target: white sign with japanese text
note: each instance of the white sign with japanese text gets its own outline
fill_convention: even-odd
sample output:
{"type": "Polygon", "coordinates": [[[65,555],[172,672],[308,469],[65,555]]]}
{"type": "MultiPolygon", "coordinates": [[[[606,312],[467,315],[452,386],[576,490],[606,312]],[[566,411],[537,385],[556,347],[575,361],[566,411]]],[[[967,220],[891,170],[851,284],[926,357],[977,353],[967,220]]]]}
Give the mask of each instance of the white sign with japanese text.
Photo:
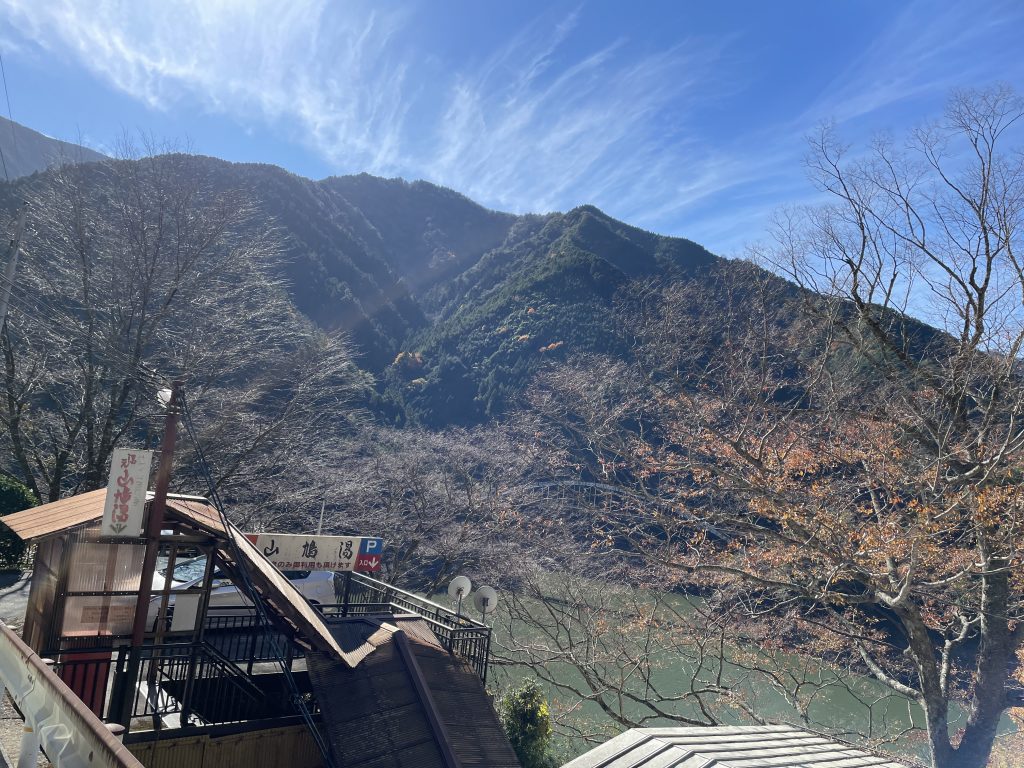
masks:
{"type": "Polygon", "coordinates": [[[281,570],[312,570],[374,572],[380,570],[383,550],[383,540],[379,538],[365,537],[309,535],[261,533],[245,535],[268,560],[281,570]]]}
{"type": "Polygon", "coordinates": [[[113,451],[100,535],[114,537],[137,537],[141,535],[153,452],[148,450],[118,448],[113,451]]]}

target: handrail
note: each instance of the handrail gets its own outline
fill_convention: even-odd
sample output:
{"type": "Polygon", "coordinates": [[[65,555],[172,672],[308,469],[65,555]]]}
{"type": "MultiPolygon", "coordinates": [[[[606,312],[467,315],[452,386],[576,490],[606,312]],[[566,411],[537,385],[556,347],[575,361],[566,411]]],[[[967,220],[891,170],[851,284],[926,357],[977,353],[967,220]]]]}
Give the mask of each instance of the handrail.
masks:
{"type": "MultiPolygon", "coordinates": [[[[146,670],[144,674],[151,676],[153,682],[159,681],[169,684],[180,683],[185,685],[181,695],[164,699],[160,691],[150,691],[149,696],[141,700],[142,710],[134,709],[133,716],[157,715],[162,716],[179,713],[185,721],[193,714],[198,701],[210,701],[210,694],[198,691],[193,686],[200,680],[216,680],[218,684],[229,686],[251,704],[256,704],[263,698],[263,692],[228,658],[207,644],[200,642],[145,646],[140,649],[141,661],[146,670]]],[[[238,712],[230,712],[224,721],[234,721],[238,712]]],[[[232,695],[231,702],[238,705],[239,700],[232,695]]],[[[217,695],[223,696],[223,690],[217,695]]]]}
{"type": "Polygon", "coordinates": [[[250,677],[243,672],[230,658],[208,643],[201,643],[197,649],[201,654],[209,657],[215,667],[224,677],[232,680],[250,694],[255,700],[263,697],[263,691],[251,681],[250,677]]]}
{"type": "Polygon", "coordinates": [[[350,572],[346,574],[347,583],[344,592],[345,602],[316,605],[317,610],[327,618],[336,617],[340,618],[387,613],[412,613],[427,623],[442,646],[450,653],[467,661],[486,685],[488,671],[491,630],[487,625],[453,611],[435,602],[364,575],[350,572]]]}
{"type": "Polygon", "coordinates": [[[350,575],[354,582],[378,591],[390,592],[401,596],[408,601],[421,604],[432,609],[435,616],[440,621],[441,614],[454,621],[459,625],[467,624],[478,628],[487,629],[486,625],[464,614],[457,614],[449,608],[435,602],[429,599],[378,580],[353,571],[350,575]]]}
{"type": "MultiPolygon", "coordinates": [[[[29,752],[38,752],[41,745],[54,768],[144,768],[141,764],[104,724],[39,657],[4,623],[0,621],[0,687],[5,688],[25,718],[25,732],[22,742],[19,764],[25,764],[29,752]]],[[[34,755],[30,763],[35,764],[34,755]]]]}
{"type": "MultiPolygon", "coordinates": [[[[225,722],[239,721],[240,714],[264,701],[264,693],[238,665],[217,649],[204,642],[179,642],[144,646],[135,650],[125,645],[117,649],[115,679],[121,687],[116,690],[132,692],[111,695],[112,711],[106,713],[107,719],[120,718],[129,722],[138,717],[163,717],[178,714],[184,722],[220,697],[226,696],[224,707],[218,710],[225,722]],[[139,672],[139,679],[128,679],[126,668],[130,666],[130,656],[135,658],[139,672]],[[213,693],[206,685],[214,685],[213,693]]],[[[77,676],[99,680],[104,689],[99,692],[99,700],[103,701],[107,683],[105,671],[102,675],[88,672],[111,664],[111,648],[76,649],[74,655],[54,654],[57,659],[54,666],[65,679],[77,676]],[[106,654],[106,659],[76,659],[77,654],[106,654]]]]}

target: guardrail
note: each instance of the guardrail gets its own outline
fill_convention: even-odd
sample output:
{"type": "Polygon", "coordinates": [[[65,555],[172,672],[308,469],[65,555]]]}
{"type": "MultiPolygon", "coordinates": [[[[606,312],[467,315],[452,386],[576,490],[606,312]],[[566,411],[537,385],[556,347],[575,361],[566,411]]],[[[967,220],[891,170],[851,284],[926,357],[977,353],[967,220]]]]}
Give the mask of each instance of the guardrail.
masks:
{"type": "Polygon", "coordinates": [[[345,573],[338,591],[339,604],[354,609],[361,605],[395,606],[453,628],[467,628],[488,629],[485,625],[464,614],[458,614],[451,609],[421,596],[359,573],[345,573]]]}
{"type": "MultiPolygon", "coordinates": [[[[34,766],[41,747],[54,768],[144,768],[141,764],[72,690],[12,631],[0,621],[0,688],[5,689],[24,719],[25,723],[17,767],[34,766]]],[[[5,691],[0,690],[0,699],[5,691]]]]}

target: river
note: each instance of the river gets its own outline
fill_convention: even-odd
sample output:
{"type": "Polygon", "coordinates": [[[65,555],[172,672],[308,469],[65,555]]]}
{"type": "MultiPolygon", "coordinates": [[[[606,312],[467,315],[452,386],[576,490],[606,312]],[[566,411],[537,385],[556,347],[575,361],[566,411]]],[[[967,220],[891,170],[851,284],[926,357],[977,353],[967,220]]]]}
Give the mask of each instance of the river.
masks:
{"type": "MultiPolygon", "coordinates": [[[[563,762],[624,730],[593,701],[584,701],[561,686],[592,690],[578,666],[555,657],[573,655],[592,682],[598,674],[614,680],[643,700],[646,689],[659,691],[663,699],[687,694],[694,679],[704,680],[718,672],[717,664],[694,648],[681,646],[678,637],[667,637],[682,620],[695,614],[691,597],[633,590],[628,599],[639,607],[638,598],[661,604],[673,620],[653,630],[646,624],[638,630],[635,614],[614,601],[615,587],[598,586],[599,600],[612,617],[606,626],[587,624],[597,618],[597,612],[591,617],[577,605],[560,604],[564,617],[562,631],[555,631],[551,612],[539,604],[506,598],[494,621],[495,631],[493,646],[500,657],[515,641],[560,651],[542,665],[552,715],[559,723],[554,749],[563,762]],[[536,624],[523,619],[524,611],[535,611],[536,624]],[[599,636],[598,642],[583,641],[587,634],[599,636]]],[[[781,688],[797,691],[813,728],[858,743],[865,743],[864,734],[870,734],[879,748],[922,760],[928,755],[922,731],[914,729],[924,725],[923,711],[917,703],[899,695],[874,678],[836,670],[820,660],[793,653],[766,654],[750,644],[726,644],[721,681],[763,719],[805,727],[800,716],[781,688]],[[773,676],[751,672],[749,668],[772,667],[773,676]]],[[[492,664],[488,687],[500,689],[537,675],[527,664],[492,664]]],[[[618,696],[606,688],[605,702],[632,720],[650,714],[643,705],[618,696]]],[[[713,713],[723,723],[752,723],[739,706],[720,700],[713,713]]],[[[699,707],[688,700],[666,703],[666,709],[678,715],[700,717],[699,707]]],[[[957,707],[951,714],[952,730],[963,725],[964,712],[957,707]]],[[[672,725],[671,719],[652,717],[645,726],[672,725]]],[[[1015,730],[1007,717],[1001,731],[1015,730]]]]}

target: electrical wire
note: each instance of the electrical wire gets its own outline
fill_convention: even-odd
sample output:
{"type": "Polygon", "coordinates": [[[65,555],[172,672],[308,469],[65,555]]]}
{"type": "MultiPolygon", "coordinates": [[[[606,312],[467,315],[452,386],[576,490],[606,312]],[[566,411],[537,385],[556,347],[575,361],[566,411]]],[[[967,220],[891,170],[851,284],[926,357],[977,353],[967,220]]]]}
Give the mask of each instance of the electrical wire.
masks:
{"type": "MultiPolygon", "coordinates": [[[[271,626],[263,599],[252,583],[245,560],[241,554],[224,510],[224,506],[195,429],[187,399],[183,390],[179,389],[177,396],[183,423],[193,447],[198,464],[209,489],[208,499],[217,511],[221,523],[227,533],[236,568],[243,581],[243,586],[253,603],[261,626],[271,626]]],[[[326,768],[335,768],[329,747],[317,727],[297,685],[287,660],[287,654],[281,646],[283,639],[281,635],[274,633],[269,636],[270,646],[287,682],[293,703],[303,718],[323,758],[326,768]]]]}
{"type": "Polygon", "coordinates": [[[37,324],[46,327],[55,334],[91,347],[100,364],[109,371],[135,383],[162,388],[168,381],[155,371],[146,368],[142,362],[133,360],[125,353],[102,339],[88,336],[83,330],[60,322],[52,318],[44,318],[35,312],[31,306],[20,297],[11,296],[11,306],[17,308],[21,314],[28,317],[37,324]]]}
{"type": "Polygon", "coordinates": [[[8,117],[11,123],[12,135],[12,145],[16,150],[16,145],[17,141],[12,112],[6,76],[5,67],[3,61],[2,51],[0,53],[0,74],[2,77],[6,102],[8,117]]]}
{"type": "MultiPolygon", "coordinates": [[[[0,74],[2,78],[8,114],[11,123],[12,139],[12,146],[16,151],[16,133],[12,114],[5,69],[3,62],[2,52],[0,55],[0,74]]],[[[6,161],[3,155],[2,146],[0,146],[0,160],[2,164],[6,180],[10,182],[6,161]]]]}

